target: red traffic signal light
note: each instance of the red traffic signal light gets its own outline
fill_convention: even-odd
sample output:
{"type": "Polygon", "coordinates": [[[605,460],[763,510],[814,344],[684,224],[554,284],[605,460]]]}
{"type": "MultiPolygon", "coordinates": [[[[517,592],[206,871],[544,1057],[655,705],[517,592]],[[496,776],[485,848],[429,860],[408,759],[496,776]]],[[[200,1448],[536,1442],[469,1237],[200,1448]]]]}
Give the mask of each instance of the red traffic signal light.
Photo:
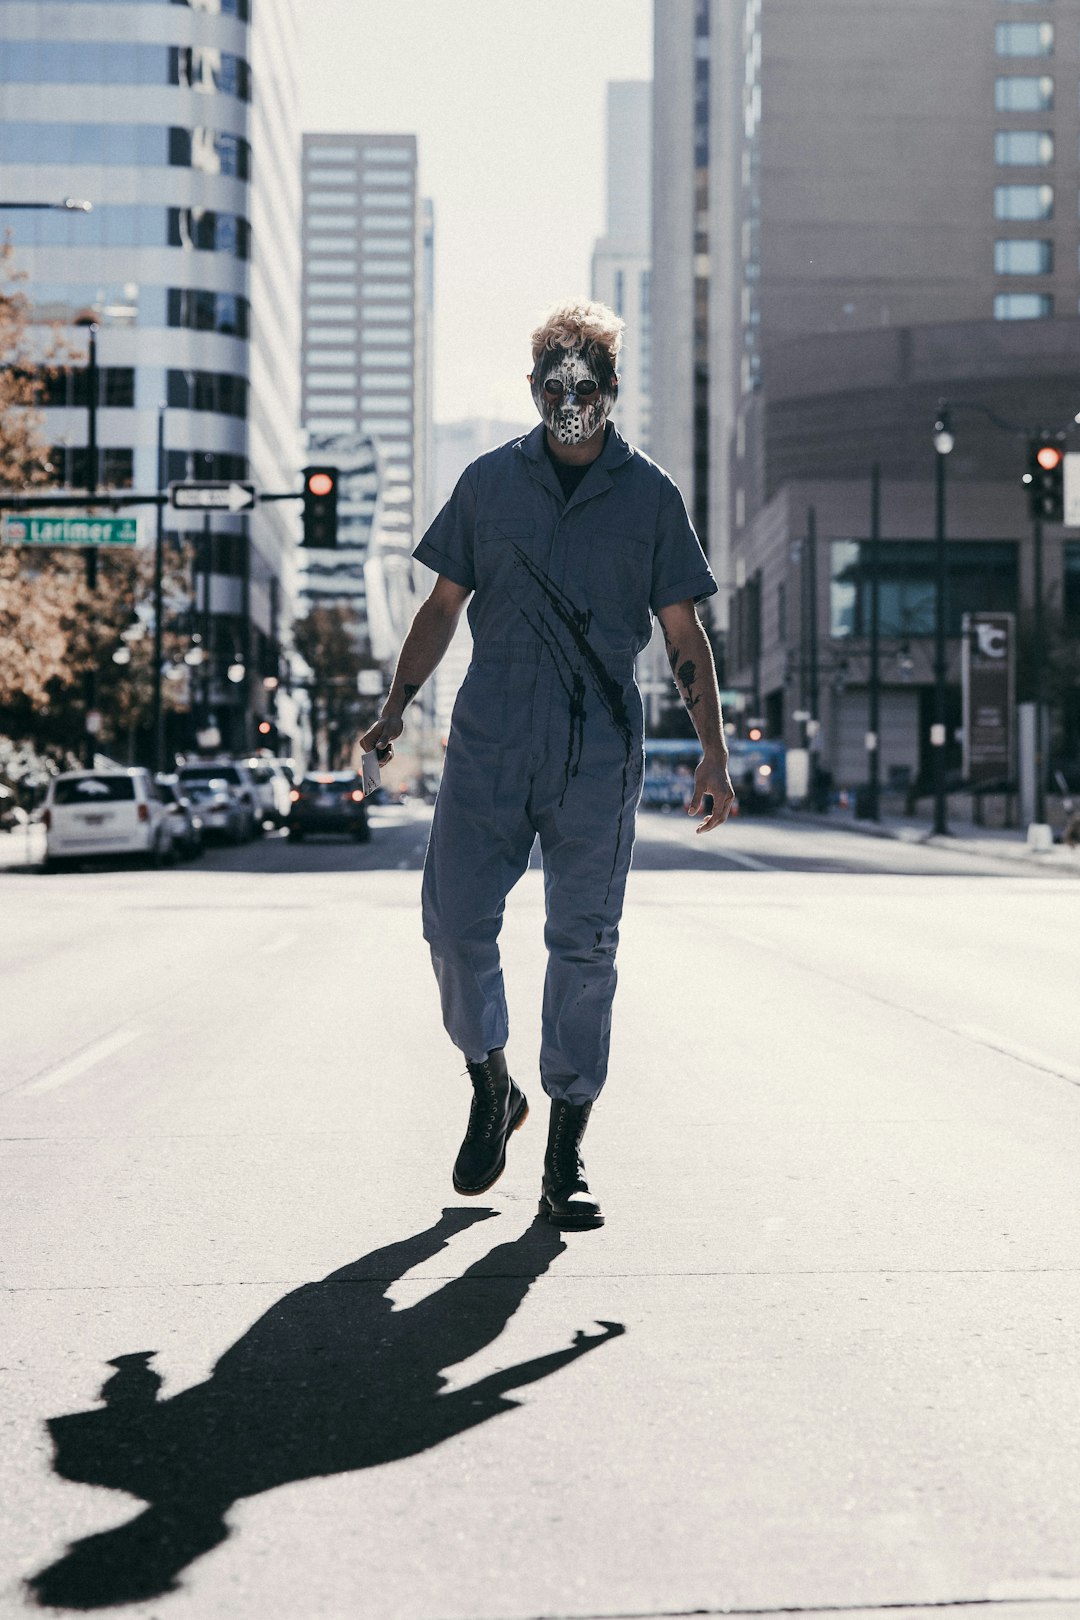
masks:
{"type": "Polygon", "coordinates": [[[1028,470],[1024,481],[1028,488],[1030,514],[1034,521],[1062,522],[1064,514],[1064,450],[1060,444],[1049,438],[1033,440],[1029,443],[1028,470]]]}
{"type": "Polygon", "coordinates": [[[337,544],[337,514],[339,471],[337,467],[325,466],[311,466],[304,469],[303,512],[303,546],[322,549],[334,549],[337,544]]]}
{"type": "Polygon", "coordinates": [[[259,734],[263,736],[269,736],[273,729],[271,722],[264,720],[259,723],[258,728],[259,734]]]}

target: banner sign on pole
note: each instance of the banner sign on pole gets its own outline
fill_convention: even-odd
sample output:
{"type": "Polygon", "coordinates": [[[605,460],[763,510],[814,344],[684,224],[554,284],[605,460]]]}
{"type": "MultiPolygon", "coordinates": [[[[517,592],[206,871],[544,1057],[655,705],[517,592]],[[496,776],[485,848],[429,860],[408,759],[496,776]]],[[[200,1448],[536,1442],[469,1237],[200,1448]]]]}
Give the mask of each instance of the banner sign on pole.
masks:
{"type": "Polygon", "coordinates": [[[963,737],[963,775],[971,783],[1011,780],[1015,772],[1015,616],[1010,613],[979,612],[964,614],[962,644],[963,737]]]}
{"type": "Polygon", "coordinates": [[[1080,528],[1080,452],[1066,452],[1063,459],[1063,524],[1068,527],[1080,528]]]}

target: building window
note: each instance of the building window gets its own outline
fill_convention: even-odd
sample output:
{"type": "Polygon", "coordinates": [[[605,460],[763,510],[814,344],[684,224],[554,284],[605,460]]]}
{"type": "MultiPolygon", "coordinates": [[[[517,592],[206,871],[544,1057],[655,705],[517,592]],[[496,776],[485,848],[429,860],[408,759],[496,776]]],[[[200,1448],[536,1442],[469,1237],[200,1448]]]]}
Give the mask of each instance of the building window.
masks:
{"type": "Polygon", "coordinates": [[[167,374],[167,403],[170,407],[194,411],[206,411],[246,419],[248,412],[248,383],[246,378],[233,374],[181,369],[170,369],[167,374]]]}
{"type": "Polygon", "coordinates": [[[363,222],[366,229],[376,229],[381,228],[400,231],[407,222],[400,214],[366,213],[363,217],[363,222]]]}
{"type": "Polygon", "coordinates": [[[313,235],[305,237],[305,245],[310,252],[319,253],[327,252],[355,253],[357,246],[357,238],[355,234],[338,234],[336,235],[313,235]]]}
{"type": "Polygon", "coordinates": [[[612,305],[616,314],[622,316],[624,312],[624,272],[621,268],[615,270],[614,275],[612,305]]]}
{"type": "Polygon", "coordinates": [[[331,281],[323,280],[309,280],[306,289],[309,299],[316,299],[328,297],[344,297],[355,296],[358,286],[355,279],[340,278],[331,281]]]}
{"type": "Polygon", "coordinates": [[[1053,243],[1048,240],[1023,239],[996,240],[994,251],[994,271],[1000,275],[1036,275],[1053,273],[1053,243]]]}
{"type": "Polygon", "coordinates": [[[996,78],[995,103],[998,111],[1029,112],[1051,111],[1054,106],[1054,80],[1048,76],[1028,76],[1010,75],[996,78]]]}
{"type": "Polygon", "coordinates": [[[376,239],[365,240],[363,252],[365,258],[403,253],[407,254],[411,253],[413,244],[409,238],[404,236],[397,237],[387,236],[376,239]]]}
{"type": "Polygon", "coordinates": [[[1051,56],[1054,51],[1054,24],[1046,22],[1003,22],[996,25],[996,52],[998,56],[1037,57],[1051,56]]]}
{"type": "Polygon", "coordinates": [[[358,170],[309,167],[306,171],[306,180],[308,185],[315,185],[326,184],[330,185],[353,184],[358,180],[358,170]]]}
{"type": "MultiPolygon", "coordinates": [[[[85,407],[89,404],[88,371],[85,367],[68,368],[44,377],[37,402],[44,407],[85,407]]],[[[117,408],[132,408],[134,404],[134,367],[98,367],[98,406],[117,408]]]]}
{"type": "MultiPolygon", "coordinates": [[[[102,447],[98,449],[97,482],[100,488],[132,488],[133,482],[134,453],[132,448],[102,447]]],[[[55,446],[49,452],[49,459],[54,468],[61,471],[63,485],[84,490],[89,482],[90,462],[87,447],[55,446]]]]}
{"type": "Polygon", "coordinates": [[[316,349],[308,348],[305,357],[308,367],[351,369],[357,365],[357,351],[353,349],[316,349]]]}
{"type": "Polygon", "coordinates": [[[355,207],[355,193],[348,190],[320,190],[310,190],[306,198],[310,209],[351,209],[355,207]]]}
{"type": "Polygon", "coordinates": [[[1054,195],[1053,186],[1045,185],[1004,185],[995,187],[994,213],[996,219],[1025,221],[1051,218],[1053,214],[1054,195]]]}
{"type": "Polygon", "coordinates": [[[307,328],[306,336],[308,343],[334,343],[339,342],[349,344],[356,343],[356,326],[312,325],[307,328]]]}
{"type": "Polygon", "coordinates": [[[1051,295],[1032,293],[1008,293],[996,295],[994,301],[994,318],[1000,320],[1016,320],[1037,319],[1053,316],[1053,299],[1051,295]]]}
{"type": "MultiPolygon", "coordinates": [[[[891,637],[932,636],[935,625],[936,589],[935,543],[931,541],[894,540],[879,544],[877,570],[881,635],[891,637]]],[[[948,636],[960,635],[963,613],[979,611],[1016,611],[1018,596],[1018,548],[1015,542],[1003,541],[947,542],[946,555],[946,622],[948,636]]],[[[869,546],[856,540],[831,542],[830,633],[835,639],[869,634],[871,583],[869,546]]]]}
{"type": "Polygon", "coordinates": [[[339,164],[345,163],[352,164],[356,162],[356,151],[354,146],[350,144],[334,145],[316,145],[312,144],[305,147],[306,156],[311,160],[339,164]]]}
{"type": "Polygon", "coordinates": [[[202,289],[170,288],[168,292],[167,322],[170,327],[216,332],[243,338],[249,336],[249,302],[239,295],[214,292],[202,289]]]}
{"type": "Polygon", "coordinates": [[[1013,130],[997,132],[995,136],[995,160],[998,165],[1023,166],[1046,166],[1054,162],[1054,137],[1049,131],[1030,131],[1013,130]]]}
{"type": "Polygon", "coordinates": [[[210,47],[190,46],[170,46],[168,83],[209,93],[231,94],[244,101],[251,100],[251,68],[244,59],[210,47]]]}
{"type": "Polygon", "coordinates": [[[168,213],[168,245],[189,250],[227,253],[245,261],[250,257],[250,226],[247,220],[239,216],[198,208],[169,208],[168,213]]]}

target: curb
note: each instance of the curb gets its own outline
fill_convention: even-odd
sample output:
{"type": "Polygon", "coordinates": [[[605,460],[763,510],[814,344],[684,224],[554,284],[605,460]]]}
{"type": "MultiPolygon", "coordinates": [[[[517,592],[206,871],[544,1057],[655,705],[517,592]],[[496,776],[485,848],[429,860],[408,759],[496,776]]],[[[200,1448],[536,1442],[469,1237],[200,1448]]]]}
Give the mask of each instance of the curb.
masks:
{"type": "Polygon", "coordinates": [[[1044,871],[1051,870],[1070,877],[1080,878],[1080,851],[1073,858],[1065,857],[1060,845],[1049,851],[1032,851],[1022,842],[1010,845],[993,841],[982,841],[950,835],[944,837],[909,827],[890,827],[874,822],[852,818],[840,820],[823,814],[780,810],[777,817],[790,825],[812,825],[863,836],[928,846],[985,859],[998,860],[1013,865],[1020,863],[1033,865],[1044,871]]]}

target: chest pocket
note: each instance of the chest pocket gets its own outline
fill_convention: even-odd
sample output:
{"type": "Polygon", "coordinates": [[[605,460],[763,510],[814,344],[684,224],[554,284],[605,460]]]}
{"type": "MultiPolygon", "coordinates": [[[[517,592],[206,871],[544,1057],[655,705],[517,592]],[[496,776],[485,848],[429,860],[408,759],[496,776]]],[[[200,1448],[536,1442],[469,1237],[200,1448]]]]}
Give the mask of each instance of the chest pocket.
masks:
{"type": "Polygon", "coordinates": [[[589,537],[587,567],[590,607],[596,620],[607,629],[647,635],[649,627],[649,599],[651,594],[652,548],[649,539],[626,532],[599,531],[589,537]]]}
{"type": "Polygon", "coordinates": [[[478,591],[494,591],[516,603],[522,599],[523,572],[520,562],[520,553],[532,557],[536,525],[532,521],[511,517],[479,520],[476,524],[474,565],[478,591]]]}

